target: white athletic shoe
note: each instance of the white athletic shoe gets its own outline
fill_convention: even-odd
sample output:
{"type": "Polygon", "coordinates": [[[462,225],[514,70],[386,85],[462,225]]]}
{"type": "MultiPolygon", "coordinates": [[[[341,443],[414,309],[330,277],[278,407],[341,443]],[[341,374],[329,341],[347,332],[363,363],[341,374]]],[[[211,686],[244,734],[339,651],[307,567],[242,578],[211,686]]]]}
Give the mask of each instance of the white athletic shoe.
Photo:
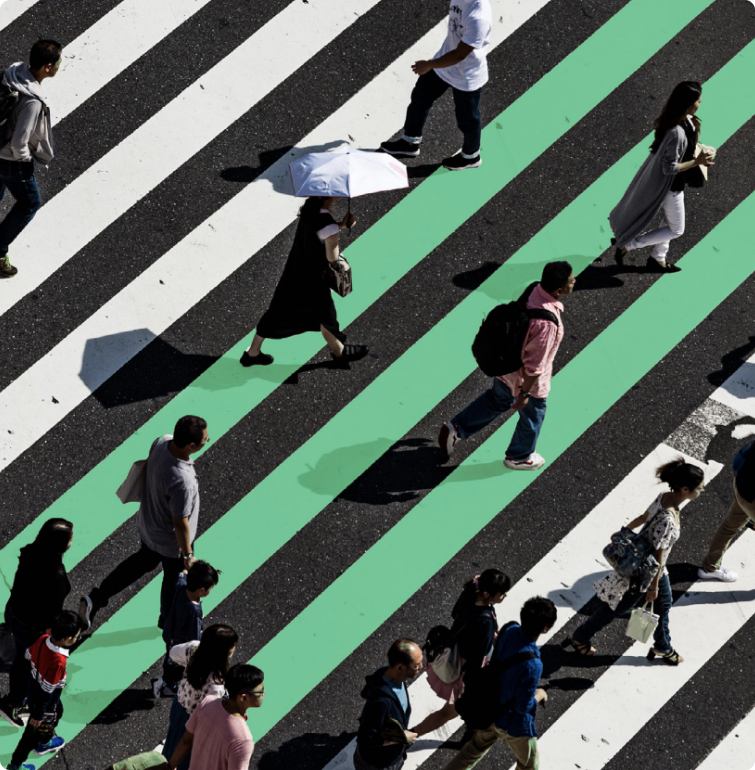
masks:
{"type": "Polygon", "coordinates": [[[452,422],[448,422],[441,427],[438,438],[438,443],[441,449],[450,457],[453,452],[460,437],[456,428],[452,422]]]}
{"type": "Polygon", "coordinates": [[[545,463],[545,459],[534,451],[526,460],[519,461],[506,457],[504,461],[505,468],[506,467],[513,470],[537,470],[543,467],[545,463]]]}
{"type": "Polygon", "coordinates": [[[698,568],[698,578],[705,580],[718,580],[727,583],[735,582],[738,578],[738,573],[735,572],[724,567],[720,567],[718,570],[707,571],[703,568],[698,568]]]}

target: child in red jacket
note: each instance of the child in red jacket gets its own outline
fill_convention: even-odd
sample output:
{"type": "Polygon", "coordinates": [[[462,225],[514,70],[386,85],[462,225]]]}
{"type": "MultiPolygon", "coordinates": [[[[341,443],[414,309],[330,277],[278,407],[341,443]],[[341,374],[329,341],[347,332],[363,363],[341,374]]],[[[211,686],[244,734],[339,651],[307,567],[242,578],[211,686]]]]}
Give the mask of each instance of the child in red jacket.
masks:
{"type": "Polygon", "coordinates": [[[55,735],[55,728],[64,710],[60,701],[61,692],[66,683],[66,667],[70,649],[76,642],[83,627],[83,622],[77,613],[65,609],[54,618],[50,634],[43,635],[26,651],[25,656],[30,665],[30,674],[28,682],[27,702],[30,709],[30,718],[7,770],[35,770],[33,765],[23,764],[32,749],[38,757],[58,750],[65,745],[65,740],[55,735]]]}

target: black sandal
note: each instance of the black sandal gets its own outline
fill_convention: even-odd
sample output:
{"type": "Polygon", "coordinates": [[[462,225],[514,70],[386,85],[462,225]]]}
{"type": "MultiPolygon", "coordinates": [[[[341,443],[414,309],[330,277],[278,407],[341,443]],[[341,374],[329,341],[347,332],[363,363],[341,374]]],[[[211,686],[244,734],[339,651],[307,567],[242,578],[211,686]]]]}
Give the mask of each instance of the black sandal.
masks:
{"type": "Polygon", "coordinates": [[[583,656],[593,656],[597,650],[588,643],[583,643],[576,641],[571,637],[568,637],[561,642],[561,647],[565,649],[571,646],[574,651],[583,656]]]}
{"type": "Polygon", "coordinates": [[[681,662],[679,653],[672,648],[668,653],[657,653],[652,647],[647,654],[647,660],[653,661],[658,656],[665,664],[673,666],[678,666],[681,662]]]}
{"type": "MultiPolygon", "coordinates": [[[[614,259],[617,265],[624,267],[624,257],[627,253],[622,250],[624,249],[617,246],[614,253],[614,259]]],[[[611,238],[611,244],[615,246],[616,244],[616,238],[611,238]]]]}

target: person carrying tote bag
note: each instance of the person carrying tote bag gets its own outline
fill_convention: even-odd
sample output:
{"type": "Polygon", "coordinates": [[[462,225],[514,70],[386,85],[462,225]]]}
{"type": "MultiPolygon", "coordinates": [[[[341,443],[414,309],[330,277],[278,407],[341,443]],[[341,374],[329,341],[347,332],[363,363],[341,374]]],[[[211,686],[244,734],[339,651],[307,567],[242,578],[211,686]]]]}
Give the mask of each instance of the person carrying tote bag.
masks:
{"type": "Polygon", "coordinates": [[[675,87],[655,123],[655,132],[649,155],[635,176],[621,200],[609,215],[609,222],[615,237],[611,242],[616,246],[615,261],[623,266],[625,255],[630,251],[653,245],[652,255],[647,259],[647,267],[652,273],[677,273],[681,268],[667,263],[666,259],[671,241],[683,234],[685,226],[684,185],[702,186],[701,168],[714,166],[715,148],[701,146],[697,153],[701,121],[696,115],[702,101],[702,87],[698,82],[684,81],[675,87]],[[665,221],[662,226],[644,233],[662,208],[665,221]]]}
{"type": "Polygon", "coordinates": [[[454,620],[450,635],[461,659],[461,673],[457,680],[447,684],[434,670],[432,661],[427,668],[427,680],[430,687],[446,704],[410,730],[421,736],[437,729],[458,715],[454,705],[463,693],[465,672],[481,668],[488,661],[497,633],[498,625],[494,606],[504,599],[511,586],[510,578],[497,569],[488,569],[465,584],[462,592],[451,613],[454,620]]]}
{"type": "Polygon", "coordinates": [[[679,458],[658,468],[655,475],[670,486],[670,491],[659,495],[646,512],[629,523],[630,530],[645,524],[659,568],[644,594],[636,582],[613,571],[594,584],[597,596],[601,599],[600,607],[567,638],[560,643],[563,648],[572,647],[579,655],[592,656],[597,650],[591,646],[591,638],[610,623],[614,618],[635,607],[644,601],[652,603],[658,615],[658,624],[654,632],[654,644],[647,656],[650,661],[659,656],[667,665],[677,665],[684,660],[672,647],[669,626],[669,614],[672,603],[671,585],[666,565],[670,551],[680,535],[680,509],[684,503],[697,499],[704,489],[704,475],[702,469],[679,458]]]}

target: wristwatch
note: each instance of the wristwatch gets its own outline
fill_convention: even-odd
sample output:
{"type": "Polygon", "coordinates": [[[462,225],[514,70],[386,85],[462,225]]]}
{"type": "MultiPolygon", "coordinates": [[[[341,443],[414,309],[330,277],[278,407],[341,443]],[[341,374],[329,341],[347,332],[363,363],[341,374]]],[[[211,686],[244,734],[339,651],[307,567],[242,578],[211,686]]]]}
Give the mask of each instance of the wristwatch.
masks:
{"type": "Polygon", "coordinates": [[[189,552],[189,553],[182,556],[182,557],[184,560],[190,558],[191,558],[194,556],[193,552],[189,552]]]}
{"type": "Polygon", "coordinates": [[[519,397],[528,398],[531,394],[531,392],[520,391],[519,397]]]}

